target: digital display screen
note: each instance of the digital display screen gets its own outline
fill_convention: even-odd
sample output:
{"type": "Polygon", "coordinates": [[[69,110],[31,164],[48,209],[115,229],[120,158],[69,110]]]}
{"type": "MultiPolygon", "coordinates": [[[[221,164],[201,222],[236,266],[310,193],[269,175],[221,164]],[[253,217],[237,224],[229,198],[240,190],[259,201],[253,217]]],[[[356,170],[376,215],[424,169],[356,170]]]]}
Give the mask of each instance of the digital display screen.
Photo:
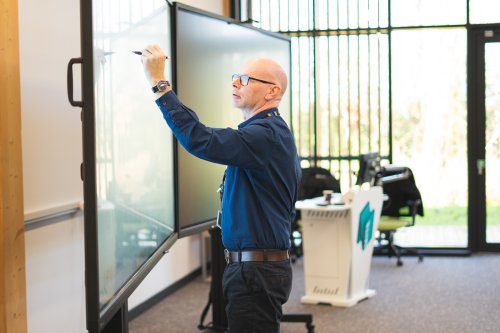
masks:
{"type": "MultiPolygon", "coordinates": [[[[229,127],[234,128],[243,121],[243,114],[232,105],[232,74],[239,73],[242,67],[251,59],[261,57],[270,58],[279,63],[290,78],[290,41],[287,37],[266,33],[261,30],[233,23],[222,17],[198,11],[186,6],[181,6],[176,2],[177,15],[176,30],[176,85],[174,89],[183,104],[195,111],[202,123],[210,127],[223,128],[229,127]]],[[[179,233],[180,237],[202,230],[213,224],[220,206],[220,198],[217,191],[224,175],[225,166],[205,161],[191,155],[179,144],[178,153],[179,197],[179,233]]],[[[283,97],[279,110],[284,120],[289,121],[290,107],[290,86],[283,97]]]]}

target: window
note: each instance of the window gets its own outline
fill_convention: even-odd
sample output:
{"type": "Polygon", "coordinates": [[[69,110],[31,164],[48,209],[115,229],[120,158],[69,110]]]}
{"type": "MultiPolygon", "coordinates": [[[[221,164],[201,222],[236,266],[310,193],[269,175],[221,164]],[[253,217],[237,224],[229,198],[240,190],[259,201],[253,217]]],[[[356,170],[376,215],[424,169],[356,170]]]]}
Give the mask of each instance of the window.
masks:
{"type": "Polygon", "coordinates": [[[339,179],[344,190],[354,184],[359,154],[377,150],[390,163],[408,165],[414,172],[418,186],[422,193],[426,216],[413,230],[421,233],[400,233],[402,245],[437,247],[467,247],[467,110],[466,91],[467,31],[471,24],[500,23],[500,2],[496,0],[350,0],[249,0],[241,2],[243,20],[251,19],[257,27],[292,35],[292,125],[303,167],[316,165],[328,168],[339,179]],[[430,234],[441,236],[433,239],[430,234]]]}

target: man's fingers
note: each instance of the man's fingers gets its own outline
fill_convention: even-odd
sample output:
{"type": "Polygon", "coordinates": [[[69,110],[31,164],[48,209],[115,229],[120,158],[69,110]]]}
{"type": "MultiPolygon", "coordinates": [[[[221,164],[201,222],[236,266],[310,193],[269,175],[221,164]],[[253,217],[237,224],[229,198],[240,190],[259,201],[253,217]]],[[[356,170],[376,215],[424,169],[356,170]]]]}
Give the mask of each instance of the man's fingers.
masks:
{"type": "Polygon", "coordinates": [[[146,55],[148,55],[154,58],[163,60],[168,58],[165,54],[161,48],[158,44],[150,44],[144,49],[143,54],[146,53],[146,55]]]}
{"type": "Polygon", "coordinates": [[[152,43],[151,48],[155,53],[162,54],[163,52],[159,45],[157,44],[153,44],[152,43]]]}

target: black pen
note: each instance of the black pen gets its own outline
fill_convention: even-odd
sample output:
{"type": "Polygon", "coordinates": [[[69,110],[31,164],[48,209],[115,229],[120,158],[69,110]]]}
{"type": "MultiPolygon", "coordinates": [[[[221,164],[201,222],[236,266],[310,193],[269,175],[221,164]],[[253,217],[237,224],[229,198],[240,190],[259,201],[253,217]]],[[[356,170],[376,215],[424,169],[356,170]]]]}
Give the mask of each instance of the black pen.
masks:
{"type": "MultiPolygon", "coordinates": [[[[133,53],[138,55],[142,55],[142,52],[140,51],[132,51],[133,53]]],[[[165,59],[168,59],[168,56],[166,56],[165,59]]]]}

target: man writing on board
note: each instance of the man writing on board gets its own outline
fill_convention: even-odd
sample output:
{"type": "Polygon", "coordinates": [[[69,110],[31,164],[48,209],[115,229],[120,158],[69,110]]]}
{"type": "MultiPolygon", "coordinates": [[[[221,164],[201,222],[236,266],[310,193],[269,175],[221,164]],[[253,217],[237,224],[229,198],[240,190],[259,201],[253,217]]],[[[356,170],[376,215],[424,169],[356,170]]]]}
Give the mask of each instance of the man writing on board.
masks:
{"type": "Polygon", "coordinates": [[[233,105],[242,111],[244,120],[236,129],[209,128],[202,124],[194,112],[180,102],[164,76],[166,54],[156,45],[151,45],[142,50],[141,58],[147,80],[151,84],[157,104],[174,135],[188,152],[207,161],[227,165],[222,198],[222,236],[227,264],[223,277],[223,291],[227,304],[226,309],[230,333],[260,332],[265,333],[279,332],[279,326],[282,313],[282,304],[286,302],[291,291],[292,273],[289,257],[291,223],[295,217],[295,204],[301,173],[298,157],[292,134],[285,122],[279,115],[278,106],[287,87],[287,77],[280,65],[269,59],[254,59],[244,66],[241,74],[232,75],[233,105]]]}

